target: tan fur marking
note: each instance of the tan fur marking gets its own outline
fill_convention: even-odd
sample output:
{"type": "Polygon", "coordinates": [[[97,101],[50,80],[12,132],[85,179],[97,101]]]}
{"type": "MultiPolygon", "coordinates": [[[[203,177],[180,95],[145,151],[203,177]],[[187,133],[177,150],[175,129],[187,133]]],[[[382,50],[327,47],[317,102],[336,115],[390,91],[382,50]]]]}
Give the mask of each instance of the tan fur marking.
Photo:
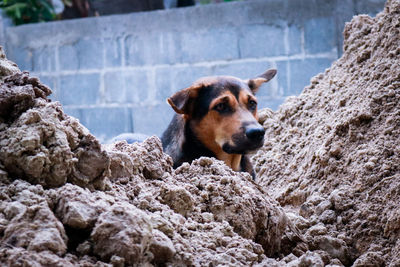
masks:
{"type": "Polygon", "coordinates": [[[232,155],[231,165],[230,167],[235,171],[240,171],[240,164],[242,156],[243,155],[237,154],[239,155],[236,154],[232,155]]]}
{"type": "Polygon", "coordinates": [[[252,79],[252,80],[254,83],[256,89],[254,90],[258,90],[258,88],[264,83],[268,81],[267,79],[260,77],[258,78],[252,79]]]}
{"type": "Polygon", "coordinates": [[[240,164],[242,156],[243,155],[237,154],[228,154],[222,151],[222,153],[217,155],[216,155],[218,159],[224,161],[226,165],[230,167],[232,170],[236,171],[240,171],[240,164]]]}
{"type": "MultiPolygon", "coordinates": [[[[257,100],[254,96],[250,94],[245,91],[240,91],[239,96],[239,101],[242,107],[246,109],[247,109],[249,101],[252,100],[256,102],[257,102],[257,100]]],[[[251,112],[254,117],[258,120],[257,109],[257,108],[252,112],[251,112]]]]}
{"type": "Polygon", "coordinates": [[[192,99],[197,98],[199,90],[201,89],[201,85],[192,85],[192,86],[177,92],[169,98],[167,99],[167,103],[173,108],[176,113],[181,114],[190,115],[191,110],[188,108],[187,103],[188,105],[190,99],[192,99]]]}
{"type": "Polygon", "coordinates": [[[211,109],[216,105],[227,100],[224,99],[228,98],[228,102],[233,110],[237,110],[239,106],[238,102],[231,92],[227,91],[210,103],[210,109],[208,113],[197,125],[193,125],[198,138],[203,144],[215,154],[218,159],[222,160],[233,169],[240,169],[240,158],[239,161],[239,166],[236,162],[239,155],[236,155],[235,161],[233,155],[227,153],[222,150],[222,145],[230,140],[232,135],[240,129],[240,122],[237,111],[228,117],[223,117],[216,111],[211,109]]]}
{"type": "Polygon", "coordinates": [[[233,94],[229,91],[224,92],[210,103],[208,114],[198,123],[193,126],[199,140],[209,149],[215,154],[218,159],[223,161],[235,171],[240,171],[241,168],[240,163],[243,156],[239,154],[229,154],[223,151],[222,147],[224,143],[232,143],[232,135],[239,132],[242,126],[242,122],[251,120],[253,117],[257,118],[257,110],[250,112],[248,109],[248,102],[252,100],[256,101],[256,98],[248,92],[242,90],[239,94],[239,103],[233,94]],[[220,103],[226,101],[227,98],[230,106],[234,111],[230,116],[222,116],[212,108],[220,103]]]}

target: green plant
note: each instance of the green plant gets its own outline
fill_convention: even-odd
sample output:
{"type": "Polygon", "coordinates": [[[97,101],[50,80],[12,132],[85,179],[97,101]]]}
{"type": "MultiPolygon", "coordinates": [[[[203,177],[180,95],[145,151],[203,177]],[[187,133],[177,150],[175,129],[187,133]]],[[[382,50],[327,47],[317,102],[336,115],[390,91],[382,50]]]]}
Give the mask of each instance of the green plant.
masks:
{"type": "Polygon", "coordinates": [[[13,21],[15,25],[38,22],[50,21],[55,19],[56,15],[52,4],[50,0],[0,0],[0,6],[5,12],[13,21]]]}

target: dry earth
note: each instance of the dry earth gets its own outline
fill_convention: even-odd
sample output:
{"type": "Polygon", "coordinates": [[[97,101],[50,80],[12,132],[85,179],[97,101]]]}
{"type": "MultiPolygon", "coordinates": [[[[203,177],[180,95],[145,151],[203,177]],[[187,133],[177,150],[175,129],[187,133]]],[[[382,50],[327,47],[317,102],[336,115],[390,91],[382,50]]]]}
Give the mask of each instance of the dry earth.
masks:
{"type": "Polygon", "coordinates": [[[299,97],[290,98],[275,114],[267,110],[260,111],[262,122],[267,131],[265,145],[253,158],[258,177],[256,184],[247,173],[235,173],[216,159],[202,158],[173,170],[170,156],[163,154],[160,140],[153,136],[142,143],[129,145],[123,142],[103,146],[75,119],[65,114],[60,104],[46,99],[52,91],[27,73],[22,73],[0,53],[0,262],[6,266],[261,266],[400,266],[400,213],[398,206],[400,199],[400,57],[400,0],[389,0],[384,11],[375,18],[359,16],[345,26],[344,55],[324,73],[314,78],[299,97]]]}
{"type": "MultiPolygon", "coordinates": [[[[344,31],[344,55],[324,73],[311,79],[311,85],[305,88],[300,96],[287,100],[277,113],[270,116],[264,116],[264,126],[267,131],[265,145],[253,158],[259,178],[259,184],[278,201],[301,231],[307,241],[308,250],[320,249],[325,252],[320,255],[326,265],[323,255],[328,252],[330,258],[338,258],[344,265],[363,266],[400,266],[400,244],[398,240],[400,227],[400,23],[400,1],[387,1],[385,10],[374,18],[363,15],[355,17],[352,22],[347,24],[344,31]]],[[[296,249],[294,254],[299,256],[301,252],[296,249]]]]}
{"type": "Polygon", "coordinates": [[[7,266],[126,266],[160,265],[189,266],[220,265],[244,266],[279,254],[282,237],[287,226],[294,228],[277,202],[273,200],[254,183],[248,173],[235,173],[221,162],[205,157],[174,170],[171,158],[163,153],[160,141],[157,137],[152,137],[140,144],[129,145],[125,142],[103,146],[75,119],[66,115],[59,103],[46,99],[52,91],[27,73],[22,73],[10,62],[2,54],[1,59],[6,74],[1,77],[0,96],[0,262],[7,266]]]}

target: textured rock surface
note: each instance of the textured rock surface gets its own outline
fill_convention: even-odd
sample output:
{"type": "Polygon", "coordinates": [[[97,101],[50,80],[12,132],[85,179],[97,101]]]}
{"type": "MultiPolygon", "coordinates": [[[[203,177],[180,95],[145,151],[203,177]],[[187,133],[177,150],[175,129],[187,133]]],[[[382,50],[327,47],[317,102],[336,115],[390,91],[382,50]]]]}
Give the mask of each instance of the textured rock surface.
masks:
{"type": "Polygon", "coordinates": [[[2,47],[0,47],[0,80],[1,80],[6,76],[8,76],[18,72],[20,72],[17,65],[15,63],[8,60],[7,59],[4,53],[4,51],[2,47]]]}
{"type": "MultiPolygon", "coordinates": [[[[110,246],[100,246],[97,251],[102,258],[108,259],[113,253],[124,259],[129,264],[149,261],[157,264],[161,257],[175,264],[182,263],[186,265],[203,265],[213,263],[245,265],[249,262],[259,262],[266,256],[272,256],[279,253],[281,239],[287,224],[287,218],[280,208],[253,182],[247,173],[235,173],[221,162],[207,158],[196,160],[191,165],[185,164],[173,172],[171,158],[162,153],[160,140],[154,136],[141,143],[129,145],[123,142],[107,145],[106,150],[111,156],[111,171],[112,191],[124,194],[121,199],[125,199],[138,208],[116,206],[119,215],[105,215],[105,222],[127,217],[122,220],[143,221],[142,225],[150,224],[152,229],[145,227],[138,232],[128,234],[131,244],[139,243],[133,239],[139,236],[147,245],[148,251],[142,251],[139,256],[133,246],[127,251],[114,248],[114,253],[101,251],[110,246]],[[121,173],[121,169],[115,166],[126,166],[125,172],[121,173]],[[137,208],[146,211],[138,213],[137,208]]],[[[100,236],[108,243],[112,234],[104,234],[102,229],[112,232],[126,235],[125,231],[138,231],[139,227],[130,230],[128,225],[119,229],[119,226],[109,228],[96,226],[93,236],[93,240],[100,236]]],[[[112,225],[121,225],[119,222],[112,225]]]]}
{"type": "MultiPolygon", "coordinates": [[[[398,204],[400,200],[398,188],[400,183],[400,152],[399,148],[400,120],[400,1],[394,0],[387,2],[385,10],[374,18],[363,15],[354,18],[352,22],[347,24],[344,31],[344,54],[330,69],[311,80],[311,85],[298,97],[287,100],[279,111],[265,119],[264,126],[267,132],[265,145],[254,157],[260,185],[274,196],[286,210],[292,211],[291,217],[307,241],[308,249],[325,251],[331,259],[338,259],[343,265],[366,266],[396,265],[398,256],[399,220],[398,204]]],[[[305,251],[295,249],[299,257],[305,251]]]]}
{"type": "Polygon", "coordinates": [[[101,149],[99,142],[75,119],[64,114],[59,102],[50,102],[46,97],[51,93],[50,89],[40,83],[39,79],[29,77],[28,73],[19,72],[5,78],[0,87],[0,160],[9,174],[13,177],[23,178],[32,183],[40,184],[46,187],[51,187],[63,185],[68,181],[77,184],[93,188],[104,188],[104,175],[109,163],[108,156],[101,149]]]}
{"type": "Polygon", "coordinates": [[[287,224],[287,217],[274,201],[254,183],[248,173],[235,173],[221,162],[207,158],[201,158],[190,165],[186,164],[174,172],[170,158],[161,152],[160,139],[153,137],[140,144],[119,143],[107,146],[106,150],[111,160],[109,175],[110,180],[106,191],[92,191],[69,183],[57,188],[45,189],[40,185],[33,185],[18,179],[12,182],[4,170],[0,194],[4,200],[1,207],[2,242],[7,245],[0,250],[0,256],[12,266],[24,262],[53,264],[61,266],[65,264],[82,264],[93,265],[99,262],[131,266],[149,263],[161,265],[167,262],[173,265],[193,265],[197,266],[225,264],[235,266],[246,266],[252,263],[260,263],[269,256],[279,255],[280,246],[287,224]],[[111,166],[116,163],[124,162],[124,171],[113,172],[111,166]],[[155,171],[154,166],[161,168],[163,172],[155,171]],[[31,214],[40,212],[41,216],[31,214]]]}
{"type": "Polygon", "coordinates": [[[247,173],[236,173],[216,159],[202,158],[173,170],[171,158],[163,153],[158,137],[150,137],[142,143],[129,144],[122,142],[103,146],[76,120],[64,114],[60,105],[46,99],[50,90],[35,79],[8,66],[0,81],[0,217],[0,262],[10,266],[315,266],[398,266],[400,251],[399,175],[400,91],[400,0],[390,0],[383,12],[373,19],[366,16],[359,16],[346,26],[343,57],[324,73],[316,77],[299,97],[289,99],[277,113],[265,110],[259,115],[267,132],[265,145],[253,158],[258,177],[256,184],[247,173]]]}
{"type": "Polygon", "coordinates": [[[47,266],[103,266],[176,265],[189,265],[193,266],[216,265],[246,266],[253,263],[260,263],[269,256],[277,256],[289,221],[277,202],[273,200],[254,183],[247,173],[235,173],[222,163],[214,159],[202,158],[177,170],[172,169],[172,159],[162,152],[162,146],[158,137],[152,137],[143,142],[130,145],[125,142],[102,146],[77,120],[64,114],[59,103],[48,100],[47,96],[51,91],[27,73],[18,72],[4,78],[0,85],[0,102],[6,106],[1,112],[0,143],[0,261],[10,266],[42,265],[47,266]]]}
{"type": "Polygon", "coordinates": [[[2,224],[1,231],[2,241],[6,246],[15,247],[22,247],[29,251],[50,251],[61,256],[66,252],[67,246],[67,237],[63,225],[57,220],[45,199],[45,192],[41,186],[36,186],[20,180],[17,180],[6,187],[2,187],[1,192],[2,200],[0,205],[1,223],[2,224]]]}

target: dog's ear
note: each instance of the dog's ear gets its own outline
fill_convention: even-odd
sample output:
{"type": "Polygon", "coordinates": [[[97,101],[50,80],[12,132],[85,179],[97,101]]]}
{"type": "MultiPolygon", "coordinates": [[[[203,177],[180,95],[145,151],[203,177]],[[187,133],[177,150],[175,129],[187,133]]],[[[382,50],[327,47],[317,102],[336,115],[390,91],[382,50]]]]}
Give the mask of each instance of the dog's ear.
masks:
{"type": "Polygon", "coordinates": [[[190,87],[189,88],[183,89],[177,92],[169,98],[167,99],[168,105],[169,103],[176,113],[181,114],[189,115],[191,111],[191,104],[198,94],[198,90],[202,87],[199,85],[194,85],[190,87]]]}
{"type": "Polygon", "coordinates": [[[247,81],[248,85],[253,93],[255,94],[258,90],[260,86],[264,83],[269,81],[270,80],[276,75],[277,71],[276,69],[272,69],[268,70],[262,74],[257,76],[256,78],[251,79],[247,81]]]}

